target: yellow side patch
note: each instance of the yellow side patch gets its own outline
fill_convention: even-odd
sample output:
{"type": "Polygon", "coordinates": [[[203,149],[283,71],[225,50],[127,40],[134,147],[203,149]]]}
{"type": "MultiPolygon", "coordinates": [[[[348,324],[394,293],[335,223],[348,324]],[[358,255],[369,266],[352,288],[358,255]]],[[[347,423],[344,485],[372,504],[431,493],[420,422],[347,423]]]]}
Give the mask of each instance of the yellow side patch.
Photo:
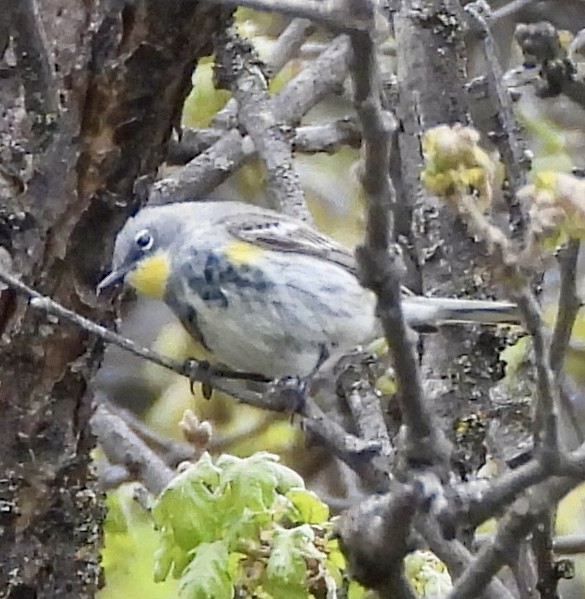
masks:
{"type": "Polygon", "coordinates": [[[130,271],[126,277],[127,282],[140,293],[152,297],[159,299],[163,298],[168,277],[170,273],[170,260],[167,252],[159,252],[144,258],[130,271]]]}
{"type": "Polygon", "coordinates": [[[255,264],[261,256],[263,252],[262,248],[248,242],[238,240],[229,243],[225,249],[225,255],[231,263],[240,264],[255,264]]]}

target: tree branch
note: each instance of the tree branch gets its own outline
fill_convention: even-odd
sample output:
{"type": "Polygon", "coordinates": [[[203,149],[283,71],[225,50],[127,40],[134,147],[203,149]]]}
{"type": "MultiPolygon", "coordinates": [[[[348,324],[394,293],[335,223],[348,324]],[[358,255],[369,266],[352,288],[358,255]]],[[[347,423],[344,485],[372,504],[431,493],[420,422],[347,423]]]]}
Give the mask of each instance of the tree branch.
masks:
{"type": "MultiPolygon", "coordinates": [[[[309,154],[325,152],[333,153],[345,146],[359,148],[361,144],[361,132],[352,118],[346,117],[329,123],[301,126],[285,132],[290,141],[295,152],[309,154]]],[[[175,165],[183,165],[192,160],[219,140],[226,133],[221,129],[209,128],[201,129],[187,129],[183,130],[180,141],[173,139],[169,144],[169,153],[167,157],[167,163],[175,165]]]]}
{"type": "MultiPolygon", "coordinates": [[[[149,201],[151,205],[162,204],[172,201],[182,201],[196,197],[203,197],[224,181],[248,158],[254,154],[253,142],[232,128],[213,145],[172,176],[156,182],[149,191],[149,201]]],[[[338,91],[341,87],[346,76],[349,41],[346,36],[337,36],[319,58],[286,84],[279,93],[272,97],[274,116],[277,121],[294,126],[308,110],[329,94],[338,91]]]]}
{"type": "Polygon", "coordinates": [[[238,105],[238,120],[253,141],[256,151],[266,168],[268,192],[271,200],[272,208],[310,223],[312,219],[307,209],[297,173],[294,171],[291,145],[275,116],[273,103],[267,89],[267,80],[262,72],[259,60],[251,46],[232,32],[224,35],[216,49],[216,77],[221,86],[230,89],[238,105]]]}
{"type": "Polygon", "coordinates": [[[380,319],[387,339],[395,370],[402,416],[406,432],[408,459],[417,464],[442,462],[444,467],[449,450],[442,434],[425,402],[422,384],[411,339],[412,333],[406,324],[402,310],[398,258],[389,252],[391,224],[390,212],[396,204],[395,192],[389,176],[391,137],[396,128],[394,117],[382,109],[380,97],[381,89],[373,42],[369,34],[355,32],[352,36],[352,57],[350,69],[354,87],[354,102],[361,125],[364,150],[364,163],[362,181],[368,200],[367,224],[365,244],[357,249],[357,257],[361,267],[363,284],[375,292],[378,299],[377,314],[380,319]]]}
{"type": "Polygon", "coordinates": [[[174,477],[175,472],[153,451],[137,436],[121,418],[109,411],[104,404],[99,404],[90,420],[92,431],[99,440],[101,446],[110,462],[124,466],[130,474],[143,483],[152,494],[158,495],[174,477]]]}
{"type": "MultiPolygon", "coordinates": [[[[332,28],[346,31],[354,29],[361,30],[368,29],[371,25],[371,20],[368,11],[363,9],[360,1],[344,0],[276,0],[237,0],[238,5],[262,11],[272,11],[291,16],[304,18],[319,22],[332,28]]],[[[233,4],[235,0],[213,0],[220,4],[233,4]]]]}

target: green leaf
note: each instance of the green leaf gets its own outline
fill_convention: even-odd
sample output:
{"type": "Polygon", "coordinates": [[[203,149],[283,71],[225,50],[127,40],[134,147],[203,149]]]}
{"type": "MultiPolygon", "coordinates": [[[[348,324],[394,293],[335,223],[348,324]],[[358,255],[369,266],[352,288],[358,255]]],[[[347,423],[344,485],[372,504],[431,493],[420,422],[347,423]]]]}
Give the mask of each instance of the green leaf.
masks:
{"type": "Polygon", "coordinates": [[[183,125],[196,128],[201,127],[207,127],[210,121],[215,115],[225,104],[230,97],[230,93],[224,90],[219,90],[215,88],[213,80],[213,58],[202,58],[192,76],[192,89],[185,101],[183,111],[183,125]]]}
{"type": "Polygon", "coordinates": [[[182,549],[175,541],[174,535],[170,529],[166,529],[161,531],[159,539],[160,539],[159,547],[154,554],[154,580],[157,582],[165,581],[172,568],[174,578],[179,578],[190,560],[189,552],[182,549]]]}
{"type": "Polygon", "coordinates": [[[107,515],[103,527],[105,533],[123,533],[128,531],[128,520],[127,497],[122,495],[124,486],[123,484],[118,490],[107,494],[106,501],[107,515]]]}
{"type": "Polygon", "coordinates": [[[159,539],[149,515],[134,500],[134,484],[126,484],[108,493],[106,502],[108,507],[108,512],[104,526],[104,548],[102,552],[102,566],[104,570],[105,585],[96,596],[100,599],[117,599],[121,597],[128,599],[166,599],[176,594],[176,582],[172,579],[162,584],[157,584],[153,577],[153,558],[159,539]]]}
{"type": "Polygon", "coordinates": [[[224,541],[217,541],[212,543],[201,543],[193,553],[193,558],[181,577],[180,581],[179,597],[186,599],[231,599],[234,595],[234,583],[231,577],[229,555],[227,545],[224,541]]]}
{"type": "Polygon", "coordinates": [[[220,485],[230,487],[233,499],[244,498],[246,506],[252,509],[264,509],[271,506],[274,500],[276,491],[283,494],[293,487],[304,487],[304,481],[298,474],[289,468],[280,464],[278,456],[265,452],[259,452],[243,459],[232,456],[222,455],[215,464],[222,470],[220,485]]]}
{"type": "Polygon", "coordinates": [[[323,559],[326,557],[313,547],[314,536],[313,532],[307,524],[293,529],[277,529],[272,539],[270,556],[268,561],[262,586],[278,597],[309,597],[306,586],[307,570],[307,557],[323,559]]]}
{"type": "Polygon", "coordinates": [[[347,594],[347,599],[362,599],[366,596],[367,590],[357,582],[353,580],[349,584],[347,594]]]}
{"type": "Polygon", "coordinates": [[[327,521],[329,517],[329,507],[319,499],[317,495],[303,488],[295,488],[288,491],[286,495],[298,512],[298,522],[310,524],[320,524],[327,521]]]}
{"type": "Polygon", "coordinates": [[[192,465],[173,479],[163,491],[155,503],[152,512],[154,520],[161,532],[161,546],[156,558],[156,576],[158,580],[165,579],[172,564],[174,576],[180,576],[183,569],[188,563],[188,553],[202,542],[211,542],[221,536],[221,515],[215,508],[217,501],[211,486],[219,482],[219,472],[206,454],[197,464],[192,465]]]}

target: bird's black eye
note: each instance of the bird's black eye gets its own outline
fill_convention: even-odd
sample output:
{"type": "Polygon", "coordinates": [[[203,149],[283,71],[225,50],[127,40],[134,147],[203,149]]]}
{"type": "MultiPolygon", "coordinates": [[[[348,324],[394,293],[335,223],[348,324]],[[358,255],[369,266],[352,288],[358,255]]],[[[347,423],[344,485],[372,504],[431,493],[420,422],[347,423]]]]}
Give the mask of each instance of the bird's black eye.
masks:
{"type": "Polygon", "coordinates": [[[135,243],[137,247],[138,247],[143,251],[149,250],[152,246],[154,241],[152,234],[146,229],[145,229],[138,232],[135,237],[135,243]]]}

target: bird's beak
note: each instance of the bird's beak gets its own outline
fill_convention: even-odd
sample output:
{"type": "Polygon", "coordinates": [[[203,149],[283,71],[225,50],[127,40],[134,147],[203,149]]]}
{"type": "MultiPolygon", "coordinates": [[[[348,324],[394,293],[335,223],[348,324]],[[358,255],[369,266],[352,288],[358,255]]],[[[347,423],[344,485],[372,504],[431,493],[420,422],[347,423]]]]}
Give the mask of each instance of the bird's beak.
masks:
{"type": "Polygon", "coordinates": [[[125,267],[113,271],[108,275],[101,280],[98,285],[96,291],[98,295],[102,293],[105,289],[109,288],[118,283],[122,281],[131,268],[129,267],[125,267]]]}

